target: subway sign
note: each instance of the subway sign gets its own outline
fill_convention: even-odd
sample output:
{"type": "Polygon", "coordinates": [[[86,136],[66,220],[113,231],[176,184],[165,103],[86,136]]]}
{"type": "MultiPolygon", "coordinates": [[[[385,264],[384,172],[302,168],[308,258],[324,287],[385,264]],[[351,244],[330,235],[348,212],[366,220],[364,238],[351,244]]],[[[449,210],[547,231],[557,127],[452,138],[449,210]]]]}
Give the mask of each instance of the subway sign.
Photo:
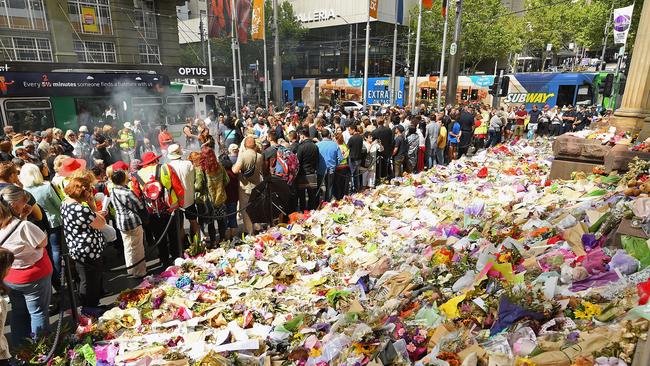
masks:
{"type": "Polygon", "coordinates": [[[509,93],[503,100],[504,103],[547,103],[547,101],[555,96],[555,93],[544,93],[534,92],[532,93],[509,93]]]}

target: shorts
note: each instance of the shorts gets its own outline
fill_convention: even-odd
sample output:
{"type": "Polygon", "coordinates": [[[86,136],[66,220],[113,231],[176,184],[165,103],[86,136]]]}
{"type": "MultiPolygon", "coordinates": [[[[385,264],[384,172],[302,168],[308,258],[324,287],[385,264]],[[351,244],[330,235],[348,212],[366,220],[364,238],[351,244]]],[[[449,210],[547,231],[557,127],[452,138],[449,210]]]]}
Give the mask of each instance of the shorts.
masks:
{"type": "Polygon", "coordinates": [[[524,131],[524,125],[515,125],[513,129],[515,137],[516,136],[522,136],[524,131]]]}
{"type": "Polygon", "coordinates": [[[230,203],[226,203],[225,206],[225,210],[227,215],[228,215],[225,220],[226,222],[226,227],[229,228],[238,228],[237,216],[236,211],[237,213],[237,208],[238,202],[234,202],[230,203]]]}
{"type": "Polygon", "coordinates": [[[185,218],[190,221],[192,221],[197,220],[198,216],[198,212],[196,206],[196,204],[192,204],[192,205],[188,207],[184,210],[185,218]]]}

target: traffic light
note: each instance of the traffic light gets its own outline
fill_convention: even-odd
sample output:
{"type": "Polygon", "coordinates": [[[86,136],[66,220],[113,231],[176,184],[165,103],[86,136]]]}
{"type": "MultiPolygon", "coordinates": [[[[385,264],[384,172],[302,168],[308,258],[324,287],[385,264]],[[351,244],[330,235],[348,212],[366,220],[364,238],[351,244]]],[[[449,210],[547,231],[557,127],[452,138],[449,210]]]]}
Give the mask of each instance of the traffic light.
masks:
{"type": "Polygon", "coordinates": [[[510,78],[509,76],[503,76],[500,83],[499,95],[500,97],[504,97],[508,95],[509,88],[510,78]]]}
{"type": "Polygon", "coordinates": [[[497,95],[499,91],[499,81],[498,77],[495,77],[495,78],[492,85],[490,86],[489,93],[491,95],[497,95]]]}
{"type": "Polygon", "coordinates": [[[421,98],[422,100],[426,100],[429,99],[429,95],[428,90],[427,88],[421,88],[421,98]]]}
{"type": "Polygon", "coordinates": [[[608,74],[605,78],[603,84],[603,90],[602,92],[603,96],[609,97],[611,96],[613,92],[614,78],[614,74],[608,74]]]}
{"type": "Polygon", "coordinates": [[[472,89],[471,91],[471,95],[470,99],[473,101],[479,100],[478,99],[478,89],[472,89]]]}
{"type": "Polygon", "coordinates": [[[466,101],[468,100],[468,90],[466,89],[462,89],[461,92],[461,100],[466,101]]]}

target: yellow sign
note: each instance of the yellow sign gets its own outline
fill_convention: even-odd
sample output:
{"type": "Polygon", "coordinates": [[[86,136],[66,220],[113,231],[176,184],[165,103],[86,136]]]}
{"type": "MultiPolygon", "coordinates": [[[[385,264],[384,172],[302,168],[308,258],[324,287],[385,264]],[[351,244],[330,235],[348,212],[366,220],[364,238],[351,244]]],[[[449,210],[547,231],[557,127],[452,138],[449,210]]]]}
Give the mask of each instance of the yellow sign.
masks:
{"type": "Polygon", "coordinates": [[[81,9],[81,21],[84,32],[89,33],[99,33],[99,28],[97,20],[96,12],[94,7],[90,7],[82,6],[81,9]]]}
{"type": "Polygon", "coordinates": [[[265,39],[265,21],[264,4],[264,0],[253,0],[252,18],[251,25],[251,34],[253,40],[261,40],[265,39]]]}

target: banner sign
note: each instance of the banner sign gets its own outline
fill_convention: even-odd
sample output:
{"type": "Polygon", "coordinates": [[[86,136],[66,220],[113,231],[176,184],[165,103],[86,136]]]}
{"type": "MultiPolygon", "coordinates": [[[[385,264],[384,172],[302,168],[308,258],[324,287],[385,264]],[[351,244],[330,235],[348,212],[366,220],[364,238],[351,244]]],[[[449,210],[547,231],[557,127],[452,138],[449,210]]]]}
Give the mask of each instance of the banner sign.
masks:
{"type": "Polygon", "coordinates": [[[82,24],[84,33],[99,33],[99,29],[97,19],[96,12],[94,7],[82,6],[81,9],[82,24]]]}
{"type": "Polygon", "coordinates": [[[264,4],[264,0],[253,0],[253,6],[251,20],[251,36],[252,40],[263,40],[265,37],[265,21],[264,4]]]}
{"type": "Polygon", "coordinates": [[[150,89],[155,92],[163,92],[165,87],[170,83],[168,77],[155,74],[114,74],[92,73],[74,73],[56,72],[46,73],[0,72],[0,97],[27,96],[67,96],[90,95],[104,95],[115,89],[131,89],[135,88],[150,89]]]}
{"type": "Polygon", "coordinates": [[[379,0],[369,0],[369,16],[375,19],[378,19],[378,6],[379,0]]]}
{"type": "Polygon", "coordinates": [[[622,8],[615,9],[613,14],[614,42],[616,44],[625,44],[626,42],[630,27],[631,27],[631,22],[634,5],[630,5],[630,6],[622,8]]]}

